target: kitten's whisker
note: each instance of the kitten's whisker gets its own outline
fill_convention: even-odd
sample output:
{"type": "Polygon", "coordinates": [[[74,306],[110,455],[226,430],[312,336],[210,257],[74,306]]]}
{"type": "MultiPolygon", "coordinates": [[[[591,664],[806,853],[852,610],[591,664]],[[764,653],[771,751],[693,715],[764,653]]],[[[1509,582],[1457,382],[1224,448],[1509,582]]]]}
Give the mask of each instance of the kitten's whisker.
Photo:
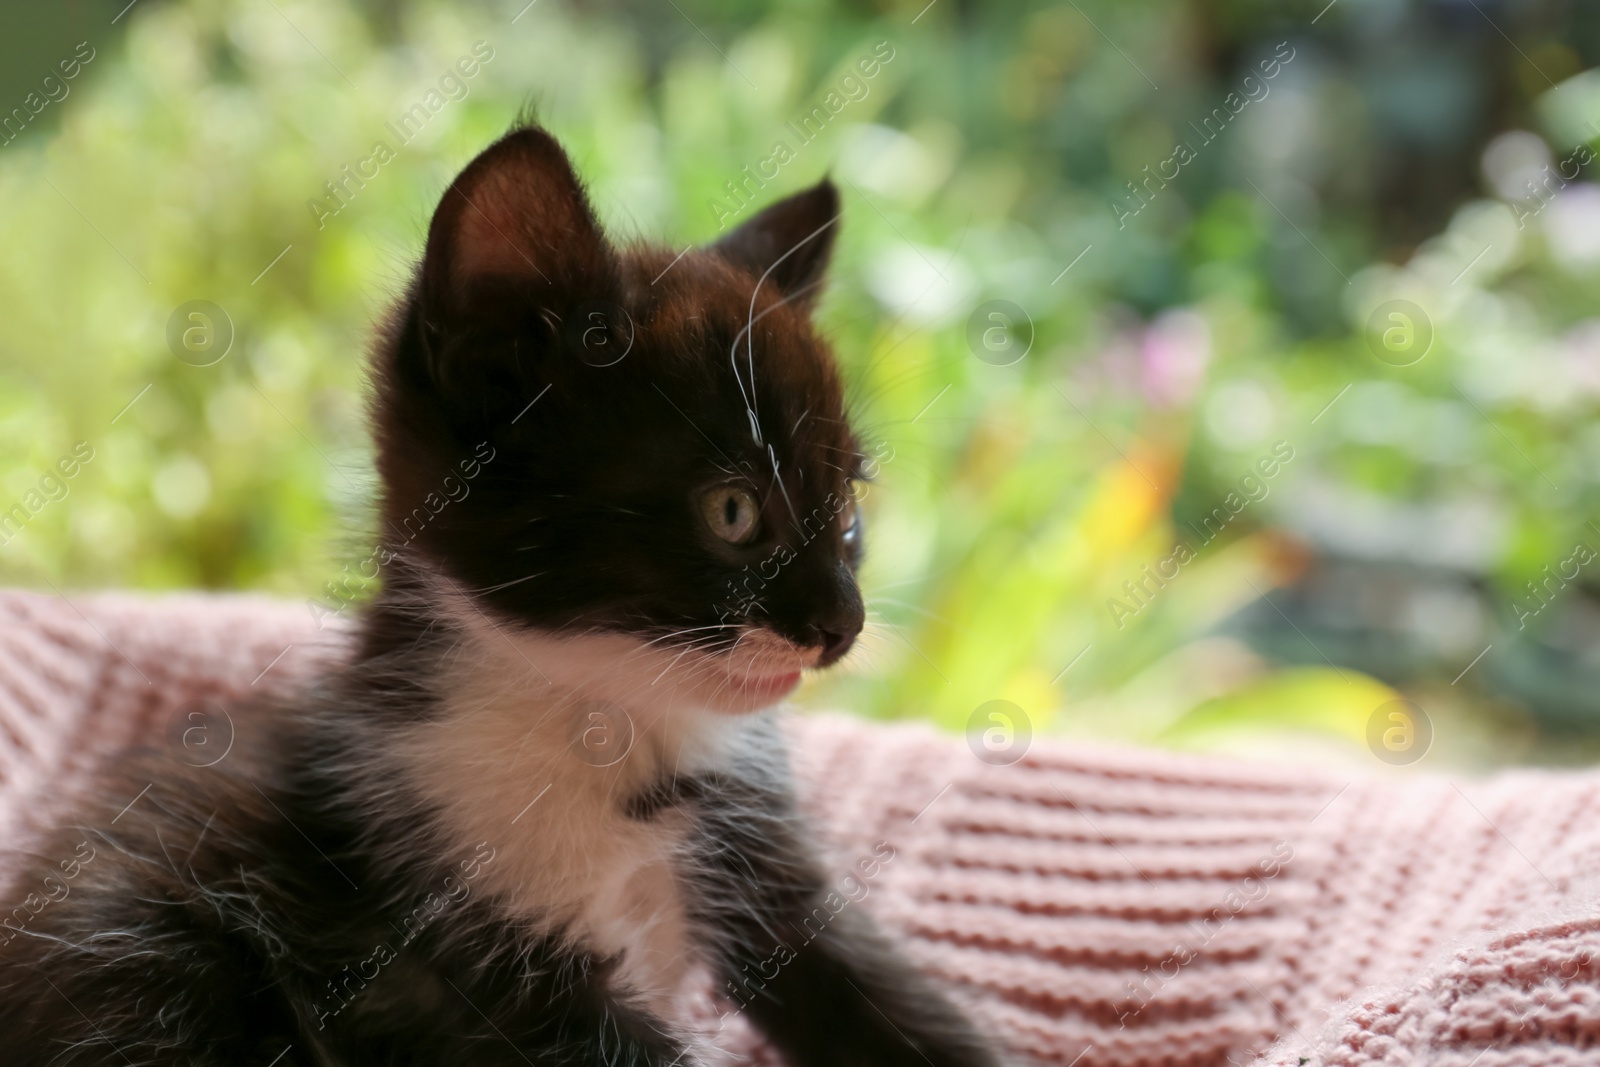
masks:
{"type": "Polygon", "coordinates": [[[537,572],[529,575],[492,586],[471,590],[475,593],[482,594],[493,593],[514,586],[543,575],[546,572],[537,572]]]}
{"type": "MultiPolygon", "coordinates": [[[[955,627],[954,623],[944,617],[913,604],[895,599],[875,596],[874,601],[880,603],[885,603],[896,606],[936,621],[948,626],[955,627]]],[[[874,612],[882,618],[887,618],[880,612],[874,612]]]]}
{"type": "Polygon", "coordinates": [[[747,317],[747,324],[735,338],[730,350],[730,361],[742,394],[745,398],[747,414],[750,418],[753,438],[758,445],[763,443],[755,400],[755,381],[753,347],[753,329],[755,324],[773,311],[791,302],[793,298],[820,284],[820,280],[810,283],[795,293],[785,296],[764,310],[760,316],[755,315],[754,308],[762,286],[773,271],[801,247],[837,222],[841,212],[795,244],[775,260],[762,274],[752,292],[747,317]],[[737,348],[740,340],[747,338],[747,362],[750,375],[749,393],[745,395],[743,382],[739,378],[737,363],[737,348]]]}
{"type": "Polygon", "coordinates": [[[685,656],[696,649],[691,645],[684,648],[650,683],[653,686],[675,666],[685,656]]]}
{"type": "Polygon", "coordinates": [[[799,517],[783,481],[775,451],[769,443],[767,447],[775,479],[789,509],[797,530],[799,527],[799,517]]]}
{"type": "MultiPolygon", "coordinates": [[[[705,626],[688,628],[669,632],[642,644],[639,651],[648,649],[657,644],[670,641],[691,633],[709,631],[717,631],[734,628],[735,624],[726,624],[721,623],[705,626]]],[[[699,645],[699,641],[691,641],[691,645],[699,645]]]]}
{"type": "MultiPolygon", "coordinates": [[[[683,637],[692,633],[726,629],[730,624],[714,624],[709,626],[687,628],[669,633],[642,644],[634,650],[633,655],[642,655],[654,650],[652,646],[666,644],[668,649],[679,646],[672,643],[683,637]]],[[[702,638],[691,638],[681,643],[682,650],[673,662],[690,652],[699,651],[708,653],[712,646],[709,642],[702,638]]]]}

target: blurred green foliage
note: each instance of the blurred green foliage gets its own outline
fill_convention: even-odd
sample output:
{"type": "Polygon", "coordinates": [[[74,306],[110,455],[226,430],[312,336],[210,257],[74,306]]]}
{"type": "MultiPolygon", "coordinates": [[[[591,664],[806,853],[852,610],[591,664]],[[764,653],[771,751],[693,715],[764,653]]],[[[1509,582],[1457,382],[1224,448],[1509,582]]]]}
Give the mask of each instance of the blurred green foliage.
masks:
{"type": "Polygon", "coordinates": [[[80,40],[96,52],[77,78],[0,150],[0,509],[22,501],[32,517],[0,550],[0,582],[36,587],[253,588],[310,600],[367,552],[373,477],[363,422],[363,359],[373,328],[410,276],[434,201],[456,171],[530,104],[570,148],[613,235],[682,247],[743,216],[727,187],[785,143],[793,151],[761,201],[834,173],[847,194],[842,247],[821,318],[847,369],[855,410],[883,468],[869,495],[871,627],[853,670],[814,684],[807,701],[961,727],[984,700],[1011,699],[1043,730],[1180,745],[1281,752],[1309,742],[1365,762],[1368,718],[1402,690],[1434,719],[1434,759],[1468,764],[1589,758],[1600,735],[1600,597],[1589,565],[1549,583],[1583,541],[1598,550],[1600,327],[1592,296],[1600,261],[1600,191],[1571,153],[1600,139],[1600,29],[1562,4],[1460,5],[1374,0],[1324,4],[844,2],[645,4],[151,0],[12,14],[1,107],[21,106],[80,40]],[[166,342],[173,309],[198,299],[223,307],[235,332],[228,355],[208,367],[175,359],[166,342]],[[813,142],[790,132],[832,89],[849,100],[813,142]],[[999,299],[1021,308],[1032,328],[1008,332],[978,307],[999,299]],[[71,479],[40,485],[80,440],[94,452],[71,479]],[[1032,339],[1020,361],[978,351],[995,323],[999,342],[1032,339]],[[429,119],[408,142],[389,126],[421,102],[429,119]],[[1390,300],[1408,300],[1419,314],[1367,323],[1390,300]],[[451,73],[475,48],[493,53],[470,78],[451,73]],[[873,78],[844,82],[873,53],[885,60],[873,78]],[[1415,362],[1404,331],[1432,339],[1415,362]]]}

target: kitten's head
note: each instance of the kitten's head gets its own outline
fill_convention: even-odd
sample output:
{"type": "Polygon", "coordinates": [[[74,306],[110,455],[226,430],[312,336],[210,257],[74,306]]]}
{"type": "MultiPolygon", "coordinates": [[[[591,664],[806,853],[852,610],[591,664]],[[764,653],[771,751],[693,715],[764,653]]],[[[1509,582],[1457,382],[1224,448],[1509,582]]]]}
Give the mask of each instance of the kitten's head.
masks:
{"type": "Polygon", "coordinates": [[[855,579],[862,533],[852,493],[864,459],[847,421],[838,374],[809,317],[836,231],[838,195],[827,181],[764,210],[714,245],[684,251],[613,247],[603,235],[567,157],[549,133],[529,127],[512,133],[475,159],[447,190],[434,216],[418,281],[379,357],[375,415],[388,549],[439,578],[497,626],[579,661],[582,648],[604,648],[626,660],[613,684],[636,686],[641,676],[729,711],[765,706],[794,688],[802,668],[831,665],[849,649],[863,625],[863,605],[855,579]]]}

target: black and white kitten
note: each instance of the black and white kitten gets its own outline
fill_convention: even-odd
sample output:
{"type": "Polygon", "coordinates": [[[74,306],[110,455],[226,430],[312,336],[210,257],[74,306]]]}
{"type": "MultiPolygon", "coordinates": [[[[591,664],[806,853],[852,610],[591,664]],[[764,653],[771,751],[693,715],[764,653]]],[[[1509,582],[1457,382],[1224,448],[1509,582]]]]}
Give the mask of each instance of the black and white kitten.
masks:
{"type": "Polygon", "coordinates": [[[149,753],[125,758],[126,785],[106,789],[106,808],[44,846],[26,887],[90,844],[69,896],[7,930],[0,951],[0,1060],[9,1065],[508,1065],[697,1064],[708,1055],[676,1025],[673,1006],[687,975],[702,966],[794,1065],[994,1065],[976,1031],[851,908],[828,908],[829,878],[804,837],[771,708],[810,670],[838,661],[861,631],[864,609],[854,576],[862,541],[851,490],[864,459],[847,422],[836,369],[808,319],[839,219],[838,194],[827,181],[770,208],[714,246],[684,253],[609,245],[560,146],[543,130],[523,127],[486,150],[451,185],[433,218],[421,271],[376,351],[373,415],[382,483],[383,589],[363,615],[354,652],[297,702],[239,708],[230,757],[205,769],[149,753]]]}

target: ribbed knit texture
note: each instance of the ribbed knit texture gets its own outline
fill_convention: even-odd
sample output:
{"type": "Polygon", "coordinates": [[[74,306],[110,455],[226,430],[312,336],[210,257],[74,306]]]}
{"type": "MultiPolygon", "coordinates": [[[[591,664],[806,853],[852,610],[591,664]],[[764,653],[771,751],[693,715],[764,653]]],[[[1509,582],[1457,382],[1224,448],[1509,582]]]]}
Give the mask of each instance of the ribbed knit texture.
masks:
{"type": "MultiPolygon", "coordinates": [[[[1019,1062],[1095,1065],[1330,1064],[1552,1065],[1600,1062],[1600,774],[1515,773],[1458,783],[1429,777],[1355,779],[1319,771],[1038,740],[1019,764],[994,768],[977,760],[962,741],[923,727],[879,727],[840,717],[802,717],[791,726],[801,789],[844,887],[847,871],[884,841],[895,849],[856,905],[871,911],[1019,1062]]],[[[340,647],[337,631],[317,632],[304,608],[259,598],[86,596],[61,599],[0,592],[0,840],[23,850],[29,830],[96,785],[98,762],[131,742],[178,744],[188,702],[291,687],[340,647]]],[[[733,1026],[723,1040],[748,1058],[771,1061],[733,1026]]]]}

